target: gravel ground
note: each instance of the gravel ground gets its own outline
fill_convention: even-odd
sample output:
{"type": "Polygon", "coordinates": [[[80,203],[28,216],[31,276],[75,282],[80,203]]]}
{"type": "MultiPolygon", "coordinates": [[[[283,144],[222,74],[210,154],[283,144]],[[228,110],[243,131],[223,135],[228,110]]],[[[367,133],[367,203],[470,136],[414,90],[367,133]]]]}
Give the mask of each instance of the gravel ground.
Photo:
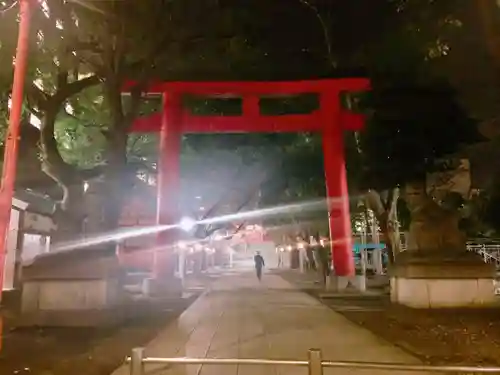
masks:
{"type": "Polygon", "coordinates": [[[391,304],[387,295],[383,293],[377,296],[348,295],[332,298],[319,298],[319,289],[313,285],[314,275],[301,275],[293,270],[277,272],[284,278],[310,294],[320,299],[323,303],[352,321],[366,328],[381,337],[399,346],[430,364],[463,364],[500,365],[500,309],[489,309],[473,310],[469,309],[451,310],[417,310],[391,304]]]}
{"type": "Polygon", "coordinates": [[[36,328],[11,329],[7,318],[0,356],[0,375],[78,375],[108,375],[122,363],[133,347],[144,345],[155,337],[159,329],[175,319],[196,299],[196,294],[189,298],[181,299],[143,317],[114,328],[52,328],[48,329],[36,328]]]}

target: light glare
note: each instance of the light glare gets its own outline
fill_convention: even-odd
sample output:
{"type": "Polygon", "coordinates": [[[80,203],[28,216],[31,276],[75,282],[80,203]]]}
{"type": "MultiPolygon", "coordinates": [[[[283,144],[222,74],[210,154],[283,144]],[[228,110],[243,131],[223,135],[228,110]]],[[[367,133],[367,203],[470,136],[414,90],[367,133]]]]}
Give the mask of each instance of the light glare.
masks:
{"type": "Polygon", "coordinates": [[[191,218],[187,217],[183,217],[185,218],[182,218],[179,224],[179,227],[183,230],[187,232],[191,231],[196,225],[196,221],[191,218]]]}

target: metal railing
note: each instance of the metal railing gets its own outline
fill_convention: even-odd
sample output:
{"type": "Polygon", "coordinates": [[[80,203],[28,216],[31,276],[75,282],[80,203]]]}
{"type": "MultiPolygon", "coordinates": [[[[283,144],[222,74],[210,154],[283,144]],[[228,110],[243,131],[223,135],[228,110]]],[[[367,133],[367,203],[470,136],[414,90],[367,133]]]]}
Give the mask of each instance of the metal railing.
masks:
{"type": "Polygon", "coordinates": [[[479,254],[483,257],[485,263],[494,263],[498,269],[500,266],[500,245],[483,244],[467,243],[467,250],[475,252],[479,254]]]}
{"type": "MultiPolygon", "coordinates": [[[[500,244],[484,244],[473,242],[468,242],[466,246],[468,251],[475,252],[482,256],[485,263],[494,263],[498,269],[500,266],[500,244]]],[[[402,242],[401,249],[402,251],[406,250],[406,244],[402,242]]]]}
{"type": "Polygon", "coordinates": [[[464,366],[460,365],[456,366],[437,366],[413,364],[384,363],[378,362],[331,361],[323,360],[321,350],[317,349],[310,349],[308,352],[308,360],[282,360],[260,359],[224,358],[193,358],[181,357],[177,358],[145,357],[143,348],[137,348],[132,350],[132,355],[125,361],[130,364],[130,375],[146,375],[146,371],[145,367],[149,364],[164,365],[178,364],[185,365],[248,365],[271,366],[290,366],[307,367],[309,375],[323,375],[323,369],[328,368],[357,370],[377,370],[400,371],[443,373],[496,373],[500,374],[500,367],[494,367],[464,366]]]}

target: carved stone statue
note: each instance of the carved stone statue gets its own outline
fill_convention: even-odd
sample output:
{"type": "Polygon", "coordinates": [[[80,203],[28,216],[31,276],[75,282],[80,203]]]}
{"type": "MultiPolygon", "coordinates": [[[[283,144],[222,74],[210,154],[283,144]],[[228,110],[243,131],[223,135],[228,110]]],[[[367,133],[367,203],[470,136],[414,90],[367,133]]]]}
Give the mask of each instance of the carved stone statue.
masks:
{"type": "Polygon", "coordinates": [[[459,228],[459,223],[460,217],[457,213],[442,207],[426,194],[425,190],[419,186],[411,185],[406,188],[405,197],[408,208],[411,214],[411,221],[409,230],[409,234],[412,238],[412,247],[407,250],[427,253],[440,252],[466,252],[466,238],[459,228]]]}
{"type": "Polygon", "coordinates": [[[423,183],[405,187],[405,199],[411,215],[409,235],[413,237],[412,246],[397,255],[394,263],[389,270],[391,281],[391,301],[415,308],[483,307],[493,304],[495,300],[494,281],[496,272],[494,264],[485,263],[480,255],[471,251],[467,251],[465,235],[459,230],[459,217],[454,210],[444,208],[427,195],[423,183]]]}

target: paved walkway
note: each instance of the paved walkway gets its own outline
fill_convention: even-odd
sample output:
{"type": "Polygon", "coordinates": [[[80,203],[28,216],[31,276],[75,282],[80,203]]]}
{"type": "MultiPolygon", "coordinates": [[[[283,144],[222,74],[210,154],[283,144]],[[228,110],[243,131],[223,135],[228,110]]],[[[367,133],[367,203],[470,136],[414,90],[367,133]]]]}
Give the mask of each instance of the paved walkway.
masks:
{"type": "MultiPolygon", "coordinates": [[[[146,355],[162,357],[225,357],[291,359],[306,359],[308,348],[322,348],[324,359],[332,360],[419,363],[417,359],[347,320],[306,294],[295,289],[292,285],[276,275],[265,274],[263,281],[260,285],[251,272],[224,275],[213,284],[209,291],[200,297],[176,322],[166,327],[146,348],[146,355]]],[[[210,374],[229,375],[284,375],[307,374],[307,369],[276,366],[235,366],[206,365],[202,366],[147,366],[147,375],[171,375],[184,374],[206,375],[210,374]]],[[[340,370],[327,369],[326,374],[402,374],[405,372],[340,370]]],[[[128,375],[128,367],[124,366],[115,371],[113,375],[128,375]]]]}

